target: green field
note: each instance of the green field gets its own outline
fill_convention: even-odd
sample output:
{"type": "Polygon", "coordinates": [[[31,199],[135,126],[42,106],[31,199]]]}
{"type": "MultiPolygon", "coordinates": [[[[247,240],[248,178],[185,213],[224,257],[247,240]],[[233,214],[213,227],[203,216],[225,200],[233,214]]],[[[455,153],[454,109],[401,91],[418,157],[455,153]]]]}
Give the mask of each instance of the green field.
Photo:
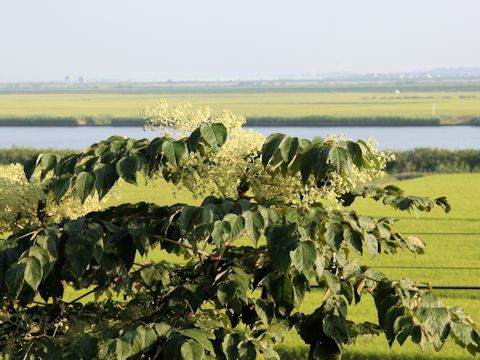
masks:
{"type": "Polygon", "coordinates": [[[174,103],[189,102],[195,105],[209,106],[215,111],[228,109],[251,118],[259,117],[298,118],[309,116],[360,117],[387,117],[424,118],[439,117],[443,123],[460,123],[472,117],[480,116],[480,92],[404,92],[397,94],[390,91],[380,92],[321,92],[291,91],[273,92],[251,90],[253,91],[223,92],[199,91],[165,93],[167,92],[129,93],[40,93],[36,94],[0,93],[0,118],[73,117],[81,119],[88,116],[95,117],[140,117],[140,111],[143,107],[154,105],[158,98],[163,97],[174,103]]]}
{"type": "MultiPolygon", "coordinates": [[[[365,257],[362,261],[394,278],[406,277],[419,281],[429,281],[436,285],[480,285],[480,270],[425,269],[421,267],[479,267],[480,247],[476,245],[480,238],[480,174],[450,174],[427,176],[405,181],[398,184],[409,193],[435,197],[446,195],[454,208],[450,214],[444,214],[438,209],[429,214],[421,214],[419,220],[412,214],[395,212],[380,205],[371,200],[360,201],[355,207],[359,212],[375,216],[394,216],[400,219],[398,229],[403,232],[419,234],[424,233],[433,233],[437,235],[420,235],[427,243],[426,255],[414,256],[409,254],[387,255],[371,259],[365,257]],[[408,269],[400,269],[384,268],[394,266],[411,267],[408,269]],[[444,233],[468,233],[471,235],[449,235],[444,233]]],[[[449,359],[470,358],[467,352],[450,343],[438,354],[431,351],[422,352],[417,345],[408,344],[402,348],[395,344],[390,351],[385,337],[379,337],[370,342],[359,341],[356,345],[347,347],[347,358],[378,359],[392,358],[403,359],[417,359],[422,358],[449,359]]],[[[147,186],[142,184],[138,187],[126,184],[116,187],[116,196],[108,200],[104,206],[143,200],[155,202],[162,205],[180,202],[197,203],[186,192],[179,192],[176,199],[173,194],[173,188],[159,181],[147,186]]],[[[447,305],[459,305],[465,308],[475,320],[480,321],[480,292],[471,290],[459,291],[445,291],[440,292],[447,305]]],[[[280,347],[284,359],[305,358],[307,350],[293,330],[280,347]]],[[[359,305],[350,312],[352,319],[375,321],[373,302],[366,297],[359,305]]],[[[302,310],[311,311],[317,307],[321,294],[315,290],[307,297],[302,310]]]]}

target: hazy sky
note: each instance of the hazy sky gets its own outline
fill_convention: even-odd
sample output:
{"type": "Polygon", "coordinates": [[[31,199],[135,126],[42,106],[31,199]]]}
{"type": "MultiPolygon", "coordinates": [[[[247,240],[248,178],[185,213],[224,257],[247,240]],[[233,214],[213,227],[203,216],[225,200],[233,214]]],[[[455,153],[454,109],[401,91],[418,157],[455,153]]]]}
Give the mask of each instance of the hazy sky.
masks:
{"type": "Polygon", "coordinates": [[[381,72],[425,70],[437,67],[480,66],[480,28],[478,22],[480,11],[480,0],[289,0],[177,0],[173,1],[151,0],[0,0],[0,82],[15,81],[41,81],[62,80],[67,73],[76,76],[83,75],[89,80],[107,79],[114,80],[155,80],[275,78],[342,71],[365,72],[381,72]]]}

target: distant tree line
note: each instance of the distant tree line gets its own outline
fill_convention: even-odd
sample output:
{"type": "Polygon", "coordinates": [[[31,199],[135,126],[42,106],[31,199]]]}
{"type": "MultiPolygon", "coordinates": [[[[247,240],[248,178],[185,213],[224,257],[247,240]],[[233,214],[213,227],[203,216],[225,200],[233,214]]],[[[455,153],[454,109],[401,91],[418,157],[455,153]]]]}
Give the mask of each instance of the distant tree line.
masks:
{"type": "Polygon", "coordinates": [[[437,126],[441,125],[441,119],[436,117],[414,117],[392,116],[322,116],[312,115],[314,116],[294,117],[247,117],[247,126],[320,126],[437,126]]]}
{"type": "Polygon", "coordinates": [[[475,149],[461,150],[453,150],[433,148],[416,148],[416,149],[404,151],[395,151],[396,158],[397,159],[387,164],[386,171],[393,174],[404,173],[446,173],[469,172],[480,172],[480,150],[475,149]]]}
{"type": "Polygon", "coordinates": [[[22,147],[13,147],[9,148],[0,148],[0,165],[7,165],[16,163],[23,164],[28,160],[39,154],[43,153],[50,154],[56,154],[64,156],[75,153],[75,150],[67,149],[62,149],[62,150],[51,148],[44,148],[22,147]]]}
{"type": "MultiPolygon", "coordinates": [[[[448,125],[452,119],[436,117],[417,117],[395,116],[339,116],[317,115],[311,115],[309,116],[286,117],[270,116],[255,116],[246,118],[246,126],[301,126],[305,127],[338,126],[432,126],[448,125]]],[[[0,116],[0,126],[117,126],[143,126],[145,119],[139,116],[123,117],[118,117],[107,115],[66,117],[58,116],[0,116]]],[[[455,125],[463,125],[480,126],[480,117],[467,117],[460,119],[455,119],[455,125]]]]}

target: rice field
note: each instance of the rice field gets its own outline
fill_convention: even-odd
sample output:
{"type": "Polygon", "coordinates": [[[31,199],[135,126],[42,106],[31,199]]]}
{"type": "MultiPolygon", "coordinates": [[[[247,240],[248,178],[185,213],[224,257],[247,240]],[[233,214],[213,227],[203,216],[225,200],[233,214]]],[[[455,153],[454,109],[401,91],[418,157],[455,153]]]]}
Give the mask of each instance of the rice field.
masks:
{"type": "Polygon", "coordinates": [[[252,90],[239,92],[193,92],[103,93],[40,93],[36,94],[0,93],[0,119],[6,117],[109,117],[139,117],[141,109],[153,105],[160,97],[165,98],[174,103],[189,102],[195,105],[210,106],[214,112],[228,109],[248,117],[260,117],[299,118],[309,116],[361,117],[368,116],[409,117],[440,117],[444,123],[460,122],[467,118],[480,115],[480,92],[402,92],[398,94],[390,91],[380,92],[315,92],[291,91],[273,92],[252,90]]]}

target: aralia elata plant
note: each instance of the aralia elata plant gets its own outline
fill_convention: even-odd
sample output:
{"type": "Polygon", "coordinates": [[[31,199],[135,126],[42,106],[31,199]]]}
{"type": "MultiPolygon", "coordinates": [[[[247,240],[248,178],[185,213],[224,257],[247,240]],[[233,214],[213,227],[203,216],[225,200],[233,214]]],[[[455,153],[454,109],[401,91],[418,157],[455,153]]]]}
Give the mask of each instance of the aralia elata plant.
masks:
{"type": "Polygon", "coordinates": [[[401,211],[429,211],[437,206],[448,212],[450,208],[446,198],[432,199],[407,195],[395,186],[379,187],[363,185],[381,175],[389,155],[378,152],[372,142],[352,141],[340,137],[303,139],[276,133],[266,138],[241,128],[244,119],[227,112],[212,116],[208,109],[195,109],[187,105],[171,106],[162,100],[156,107],[145,110],[148,127],[163,127],[163,135],[152,140],[112,137],[66,157],[39,155],[24,165],[25,176],[31,180],[40,175],[51,200],[61,204],[70,193],[82,202],[93,197],[104,198],[118,181],[136,184],[139,173],[147,179],[161,178],[180,187],[185,187],[202,200],[199,206],[186,205],[160,206],[149,203],[127,204],[88,213],[82,217],[26,227],[0,243],[0,290],[3,300],[0,324],[0,351],[5,358],[80,359],[280,359],[274,348],[289,330],[295,329],[309,348],[309,359],[339,358],[345,345],[351,344],[358,336],[384,333],[389,343],[411,341],[440,350],[449,336],[473,354],[480,350],[480,335],[473,322],[461,308],[444,306],[430,291],[420,289],[410,280],[392,280],[376,270],[361,265],[357,257],[365,252],[373,256],[392,256],[399,250],[417,253],[424,252],[424,244],[418,237],[406,236],[395,230],[394,219],[365,217],[347,207],[358,197],[370,198],[401,211]],[[349,319],[348,309],[366,296],[373,296],[378,315],[378,323],[357,323],[349,319]],[[311,313],[300,312],[300,305],[314,284],[322,289],[316,310],[311,313]],[[186,259],[178,262],[147,261],[151,251],[158,248],[186,259]],[[66,286],[78,290],[79,297],[68,301],[63,299],[66,286]],[[94,293],[96,301],[85,300],[94,293]]]}

